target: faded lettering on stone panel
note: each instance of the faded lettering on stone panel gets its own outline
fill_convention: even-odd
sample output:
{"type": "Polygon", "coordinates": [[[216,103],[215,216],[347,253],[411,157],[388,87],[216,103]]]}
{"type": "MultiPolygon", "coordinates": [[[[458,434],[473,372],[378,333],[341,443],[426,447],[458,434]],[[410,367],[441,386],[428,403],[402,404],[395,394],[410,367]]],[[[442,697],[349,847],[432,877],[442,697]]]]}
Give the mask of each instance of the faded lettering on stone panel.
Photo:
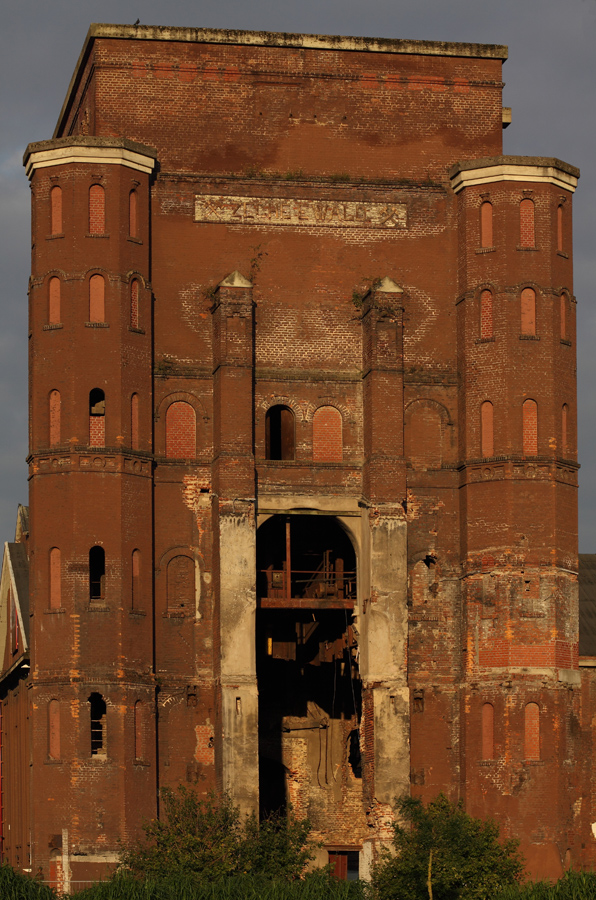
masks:
{"type": "Polygon", "coordinates": [[[195,196],[195,221],[200,222],[251,225],[309,226],[396,229],[406,229],[406,204],[391,202],[382,203],[376,202],[311,200],[299,199],[243,197],[212,195],[195,196]]]}

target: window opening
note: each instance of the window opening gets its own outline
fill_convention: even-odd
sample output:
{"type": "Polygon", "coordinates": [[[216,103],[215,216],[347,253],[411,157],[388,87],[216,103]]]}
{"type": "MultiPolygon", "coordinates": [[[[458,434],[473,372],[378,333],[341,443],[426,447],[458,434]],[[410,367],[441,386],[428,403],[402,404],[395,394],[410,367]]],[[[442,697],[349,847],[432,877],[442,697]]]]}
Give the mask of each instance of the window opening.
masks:
{"type": "Polygon", "coordinates": [[[60,705],[58,699],[51,699],[48,705],[48,755],[50,759],[56,760],[60,759],[60,705]]]}
{"type": "Polygon", "coordinates": [[[89,322],[105,322],[105,281],[102,275],[96,274],[90,277],[89,286],[89,322]]]}
{"type": "Polygon", "coordinates": [[[568,442],[567,438],[568,416],[568,407],[565,403],[562,408],[561,420],[562,454],[565,458],[568,448],[567,444],[568,442]]]}
{"type": "Polygon", "coordinates": [[[524,758],[529,760],[534,759],[540,759],[540,712],[538,704],[531,702],[526,705],[525,710],[524,723],[525,727],[524,732],[524,758]]]}
{"type": "Polygon", "coordinates": [[[491,203],[486,201],[481,204],[480,211],[480,225],[481,247],[484,248],[493,248],[493,207],[491,203]]]}
{"type": "Polygon", "coordinates": [[[484,703],[482,707],[482,759],[486,760],[490,760],[494,758],[494,706],[490,703],[484,703]]]}
{"type": "Polygon", "coordinates": [[[557,208],[557,249],[559,252],[563,252],[563,206],[559,205],[557,208]]]}
{"type": "Polygon", "coordinates": [[[139,549],[133,550],[131,561],[132,565],[132,608],[137,610],[141,605],[141,553],[139,549]]]}
{"type": "Polygon", "coordinates": [[[562,340],[567,340],[567,298],[565,294],[561,294],[560,299],[560,336],[562,340]]]}
{"type": "Polygon", "coordinates": [[[332,876],[339,880],[356,881],[359,879],[359,851],[347,851],[329,850],[328,853],[332,876]]]}
{"type": "Polygon", "coordinates": [[[533,200],[526,198],[520,202],[520,246],[526,248],[533,248],[535,245],[535,206],[533,200]]]}
{"type": "Polygon", "coordinates": [[[103,390],[96,388],[89,393],[90,446],[102,447],[105,446],[105,395],[103,390]]]}
{"type": "Polygon", "coordinates": [[[89,190],[89,234],[100,234],[105,232],[105,190],[100,184],[93,184],[89,190]]]}
{"type": "Polygon", "coordinates": [[[89,580],[90,600],[96,600],[103,599],[105,595],[105,552],[103,547],[99,546],[93,546],[89,552],[89,580]]]}
{"type": "Polygon", "coordinates": [[[266,458],[272,460],[293,460],[295,456],[295,426],[294,413],[289,407],[281,405],[275,405],[268,410],[266,416],[266,458]]]}
{"type": "Polygon", "coordinates": [[[61,439],[61,396],[59,390],[52,390],[49,396],[49,443],[50,447],[55,447],[60,445],[61,439]]]}
{"type": "Polygon", "coordinates": [[[537,455],[537,403],[533,400],[529,399],[524,402],[522,411],[523,429],[523,451],[525,455],[537,455]]]}
{"type": "Polygon", "coordinates": [[[49,558],[50,592],[49,590],[50,609],[57,609],[61,607],[61,550],[55,547],[50,550],[49,558]]]}
{"type": "Polygon", "coordinates": [[[481,453],[482,457],[492,457],[494,454],[494,414],[493,404],[489,401],[485,401],[481,407],[481,453]]]}
{"type": "Polygon", "coordinates": [[[87,698],[90,706],[90,729],[91,751],[91,756],[106,756],[106,703],[101,694],[94,692],[87,698]]]}
{"type": "Polygon", "coordinates": [[[131,446],[133,450],[139,450],[139,401],[138,394],[134,393],[131,397],[131,446]]]}
{"type": "Polygon", "coordinates": [[[61,234],[63,230],[62,213],[62,190],[60,186],[56,185],[50,190],[51,222],[51,234],[56,235],[61,234]]]}
{"type": "Polygon", "coordinates": [[[324,406],[317,409],[313,418],[313,461],[321,461],[325,462],[342,461],[343,452],[342,439],[342,426],[343,422],[341,413],[333,406],[324,406]]]}
{"type": "Polygon", "coordinates": [[[135,753],[135,760],[144,760],[144,711],[142,701],[139,700],[135,702],[134,709],[134,731],[135,753]]]}
{"type": "Polygon", "coordinates": [[[131,190],[129,196],[129,237],[138,238],[137,227],[137,193],[135,190],[131,190]]]}
{"type": "Polygon", "coordinates": [[[60,324],[61,320],[61,283],[59,278],[54,276],[50,279],[48,289],[48,324],[60,324]]]}
{"type": "Polygon", "coordinates": [[[536,296],[535,291],[531,288],[525,288],[521,294],[521,334],[526,335],[536,335],[536,296]]]}
{"type": "Polygon", "coordinates": [[[177,459],[193,459],[196,455],[196,416],[195,411],[189,403],[182,401],[177,401],[169,405],[166,414],[166,457],[177,459]]]}

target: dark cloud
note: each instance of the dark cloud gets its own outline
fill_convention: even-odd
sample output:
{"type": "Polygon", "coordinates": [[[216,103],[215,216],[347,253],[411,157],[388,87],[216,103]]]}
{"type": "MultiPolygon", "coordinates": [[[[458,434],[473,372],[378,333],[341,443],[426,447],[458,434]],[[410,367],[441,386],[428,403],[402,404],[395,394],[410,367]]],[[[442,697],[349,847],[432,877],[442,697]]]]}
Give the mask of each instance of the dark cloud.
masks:
{"type": "Polygon", "coordinates": [[[580,550],[596,552],[596,391],[596,313],[590,292],[596,280],[596,201],[594,92],[595,84],[596,0],[501,0],[491,3],[475,0],[304,0],[300,4],[266,0],[102,0],[11,0],[3,5],[0,83],[3,92],[0,101],[0,270],[2,274],[2,326],[0,344],[0,534],[11,538],[17,501],[26,502],[26,292],[29,263],[28,189],[20,159],[26,143],[50,137],[90,22],[144,23],[361,35],[417,39],[503,43],[509,45],[509,59],[504,68],[505,87],[504,104],[513,107],[513,123],[504,135],[505,153],[557,156],[583,169],[575,202],[575,292],[578,298],[578,353],[580,448],[580,550]]]}

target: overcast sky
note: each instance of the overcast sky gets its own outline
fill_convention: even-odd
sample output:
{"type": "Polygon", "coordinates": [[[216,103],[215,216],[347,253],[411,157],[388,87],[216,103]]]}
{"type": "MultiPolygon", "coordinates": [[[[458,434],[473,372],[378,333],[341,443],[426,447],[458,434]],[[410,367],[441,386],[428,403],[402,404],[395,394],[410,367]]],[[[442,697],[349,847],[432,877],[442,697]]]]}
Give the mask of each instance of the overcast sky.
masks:
{"type": "Polygon", "coordinates": [[[580,504],[580,552],[596,552],[596,397],[593,387],[596,375],[596,312],[592,296],[596,273],[596,121],[596,0],[389,0],[158,0],[2,0],[0,35],[0,258],[2,318],[0,345],[0,540],[13,539],[17,502],[27,503],[27,282],[29,271],[29,189],[21,162],[26,143],[50,138],[90,22],[133,23],[138,17],[143,24],[212,27],[507,44],[510,56],[504,67],[504,105],[513,107],[513,123],[504,133],[504,154],[555,156],[581,168],[582,174],[574,201],[575,289],[578,300],[578,341],[580,504]]]}

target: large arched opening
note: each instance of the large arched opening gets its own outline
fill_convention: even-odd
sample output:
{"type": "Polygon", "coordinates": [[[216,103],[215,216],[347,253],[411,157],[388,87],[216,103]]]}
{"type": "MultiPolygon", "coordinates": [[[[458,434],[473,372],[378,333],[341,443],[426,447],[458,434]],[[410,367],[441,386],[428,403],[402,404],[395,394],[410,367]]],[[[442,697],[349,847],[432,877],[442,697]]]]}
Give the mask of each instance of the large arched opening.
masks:
{"type": "Polygon", "coordinates": [[[310,815],[314,827],[324,829],[324,821],[346,788],[361,789],[360,733],[361,701],[357,635],[354,620],[357,584],[356,557],[351,541],[336,517],[299,511],[290,515],[272,515],[257,532],[257,674],[259,694],[259,787],[261,815],[285,809],[288,805],[320,811],[310,815]]]}

